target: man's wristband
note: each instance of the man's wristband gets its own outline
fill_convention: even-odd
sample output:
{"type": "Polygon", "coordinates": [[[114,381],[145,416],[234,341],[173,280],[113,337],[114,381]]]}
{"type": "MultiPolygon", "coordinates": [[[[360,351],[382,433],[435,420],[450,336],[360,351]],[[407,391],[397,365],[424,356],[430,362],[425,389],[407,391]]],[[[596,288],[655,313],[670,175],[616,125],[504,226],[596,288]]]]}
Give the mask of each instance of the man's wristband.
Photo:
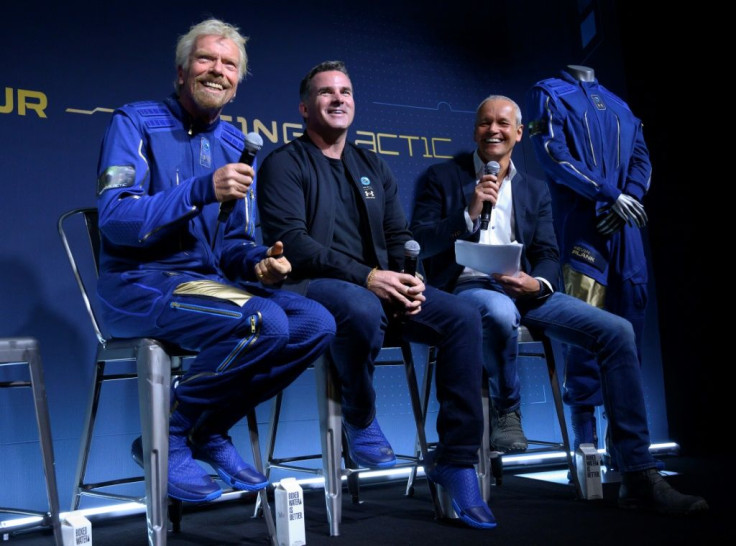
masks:
{"type": "Polygon", "coordinates": [[[374,277],[376,272],[378,269],[378,267],[374,267],[369,273],[366,278],[365,284],[366,288],[370,289],[370,285],[374,277]]]}

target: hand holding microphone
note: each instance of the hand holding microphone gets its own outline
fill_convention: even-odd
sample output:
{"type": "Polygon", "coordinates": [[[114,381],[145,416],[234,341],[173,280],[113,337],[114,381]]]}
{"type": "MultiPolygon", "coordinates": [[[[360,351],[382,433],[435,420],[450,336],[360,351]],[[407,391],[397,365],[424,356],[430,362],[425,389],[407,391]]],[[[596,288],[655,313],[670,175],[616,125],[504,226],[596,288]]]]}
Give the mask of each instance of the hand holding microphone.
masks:
{"type": "MultiPolygon", "coordinates": [[[[418,258],[421,248],[418,242],[414,240],[407,240],[404,246],[404,258],[403,273],[408,274],[416,278],[418,258]]],[[[406,317],[418,313],[421,309],[421,304],[424,300],[424,296],[419,292],[411,295],[412,288],[417,289],[412,285],[407,285],[406,292],[400,294],[409,301],[409,305],[404,307],[403,312],[406,317]]]]}
{"type": "MultiPolygon", "coordinates": [[[[493,203],[489,201],[484,201],[483,204],[481,216],[481,221],[480,230],[487,230],[489,225],[493,203]]],[[[489,161],[484,168],[484,174],[498,175],[500,168],[500,164],[495,161],[489,161]]]]}
{"type": "MultiPolygon", "coordinates": [[[[239,159],[239,163],[243,163],[248,165],[253,166],[257,152],[263,147],[263,140],[261,136],[254,132],[250,132],[245,137],[245,146],[239,159]]],[[[235,206],[236,199],[232,199],[227,201],[222,202],[219,210],[218,221],[225,222],[235,206]]]]}
{"type": "Polygon", "coordinates": [[[404,246],[404,263],[403,272],[416,277],[417,261],[421,248],[418,242],[414,240],[407,240],[404,246]]]}

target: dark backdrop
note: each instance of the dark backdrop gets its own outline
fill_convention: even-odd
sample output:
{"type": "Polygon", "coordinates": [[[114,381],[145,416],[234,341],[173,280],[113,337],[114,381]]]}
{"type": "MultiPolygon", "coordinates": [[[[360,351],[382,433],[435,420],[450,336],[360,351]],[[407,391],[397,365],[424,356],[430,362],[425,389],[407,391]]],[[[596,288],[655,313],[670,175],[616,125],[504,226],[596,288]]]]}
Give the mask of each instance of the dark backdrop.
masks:
{"type": "Polygon", "coordinates": [[[728,129],[717,113],[717,89],[711,95],[710,89],[717,81],[718,69],[702,71],[702,62],[710,57],[719,35],[717,15],[704,10],[644,10],[639,2],[619,0],[617,6],[626,76],[629,106],[644,120],[646,137],[653,165],[653,184],[645,203],[650,219],[651,265],[656,279],[657,307],[670,434],[686,454],[726,454],[727,404],[733,390],[725,374],[730,366],[727,345],[720,336],[728,337],[729,318],[721,318],[732,298],[730,276],[724,268],[728,247],[725,243],[731,217],[731,199],[727,197],[729,180],[723,167],[725,140],[715,137],[717,128],[728,129]]]}
{"type": "MultiPolygon", "coordinates": [[[[299,79],[318,61],[339,57],[347,62],[356,90],[357,114],[350,138],[380,152],[400,179],[402,204],[410,211],[415,179],[430,164],[472,147],[472,123],[475,106],[490,93],[508,94],[523,106],[525,92],[536,80],[555,75],[567,64],[591,65],[604,85],[627,100],[643,121],[654,164],[652,191],[645,204],[650,214],[652,291],[643,367],[653,441],[676,440],[684,450],[718,449],[697,424],[698,410],[709,407],[712,392],[697,328],[707,329],[697,290],[691,290],[700,276],[691,252],[699,241],[697,232],[681,229],[680,189],[685,181],[683,170],[671,166],[680,121],[662,107],[662,70],[677,85],[669,92],[690,93],[681,81],[670,43],[679,43],[680,30],[639,14],[629,3],[610,0],[503,0],[447,2],[429,1],[414,5],[384,0],[336,5],[332,2],[253,2],[144,1],[70,2],[54,5],[32,1],[3,6],[4,31],[0,36],[4,96],[0,96],[0,153],[3,199],[0,221],[0,336],[37,336],[44,358],[62,507],[68,506],[96,342],[55,231],[58,216],[71,208],[94,205],[97,152],[111,109],[128,101],[163,98],[173,89],[175,40],[192,25],[210,14],[238,24],[249,37],[250,74],[225,112],[243,131],[258,130],[265,138],[264,155],[301,132],[297,108],[299,79]],[[659,40],[646,39],[655,27],[659,40]]],[[[0,463],[2,470],[0,505],[45,505],[33,414],[26,396],[0,394],[0,463]]],[[[101,424],[96,434],[97,450],[91,460],[92,479],[107,477],[113,472],[138,473],[127,452],[139,429],[135,385],[117,386],[105,399],[115,403],[101,409],[101,424]]],[[[282,417],[292,445],[304,451],[318,448],[314,387],[307,374],[298,380],[282,417]]],[[[378,377],[382,423],[391,438],[414,437],[406,430],[408,405],[400,377],[378,377]]],[[[523,373],[525,427],[531,435],[552,429],[553,415],[534,370],[523,373]]],[[[513,158],[520,170],[539,170],[526,137],[513,158]]],[[[259,407],[259,420],[264,424],[270,413],[259,407]]],[[[686,138],[702,138],[691,128],[686,138]]]]}

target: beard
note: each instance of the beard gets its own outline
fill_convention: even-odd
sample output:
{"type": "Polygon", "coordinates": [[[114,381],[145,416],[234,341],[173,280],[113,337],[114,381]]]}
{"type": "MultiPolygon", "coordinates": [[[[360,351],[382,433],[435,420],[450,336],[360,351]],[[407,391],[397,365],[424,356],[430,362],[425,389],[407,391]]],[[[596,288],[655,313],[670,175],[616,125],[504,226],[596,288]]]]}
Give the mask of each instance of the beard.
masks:
{"type": "Polygon", "coordinates": [[[192,101],[196,107],[204,112],[212,113],[221,111],[227,103],[231,101],[235,93],[235,86],[230,86],[228,82],[221,80],[212,80],[207,77],[200,77],[191,82],[188,88],[192,101]],[[212,91],[203,84],[209,81],[216,81],[223,86],[223,91],[218,93],[212,91]]]}
{"type": "Polygon", "coordinates": [[[214,95],[202,87],[196,86],[192,93],[192,98],[195,104],[201,109],[207,111],[220,110],[232,99],[232,93],[225,93],[217,95],[214,95]]]}

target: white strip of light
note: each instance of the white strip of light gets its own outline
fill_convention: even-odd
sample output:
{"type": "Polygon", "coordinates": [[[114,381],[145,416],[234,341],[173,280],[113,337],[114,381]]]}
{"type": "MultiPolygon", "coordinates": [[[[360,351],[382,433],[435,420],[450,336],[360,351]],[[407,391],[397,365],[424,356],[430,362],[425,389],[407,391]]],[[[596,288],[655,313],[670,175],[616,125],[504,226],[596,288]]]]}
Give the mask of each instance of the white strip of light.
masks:
{"type": "MultiPolygon", "coordinates": [[[[84,516],[131,515],[145,512],[145,504],[134,502],[128,502],[68,512],[62,512],[59,517],[62,521],[71,514],[79,514],[84,516]]],[[[503,456],[505,466],[532,464],[536,462],[559,460],[561,461],[566,458],[563,451],[552,451],[533,454],[511,454],[503,456]]],[[[408,477],[412,469],[404,466],[404,468],[368,471],[359,472],[359,477],[363,480],[382,478],[395,479],[408,477]]],[[[16,528],[43,523],[43,518],[39,516],[31,516],[0,521],[0,531],[5,532],[16,528]]],[[[679,449],[679,444],[672,442],[651,444],[650,453],[669,452],[676,453],[679,449]]],[[[312,488],[324,487],[324,477],[319,477],[297,480],[300,486],[312,488]]],[[[234,491],[225,493],[214,502],[229,500],[250,494],[245,492],[234,491]]],[[[423,467],[419,466],[417,472],[423,474],[423,467]]],[[[605,453],[605,449],[599,449],[599,453],[605,453]]],[[[342,480],[348,479],[343,475],[342,480]]]]}

